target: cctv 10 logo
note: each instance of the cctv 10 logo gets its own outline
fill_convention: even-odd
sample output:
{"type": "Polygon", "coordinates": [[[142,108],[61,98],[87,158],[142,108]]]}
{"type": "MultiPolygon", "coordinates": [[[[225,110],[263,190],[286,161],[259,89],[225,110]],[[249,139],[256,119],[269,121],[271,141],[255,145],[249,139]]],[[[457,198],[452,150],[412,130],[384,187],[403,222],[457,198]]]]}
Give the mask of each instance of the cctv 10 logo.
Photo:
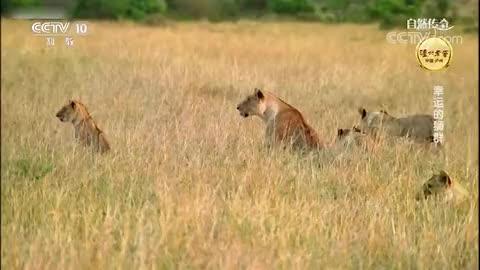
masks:
{"type": "MultiPolygon", "coordinates": [[[[32,30],[34,34],[44,36],[64,36],[68,35],[70,29],[71,23],[69,22],[63,22],[56,21],[52,22],[36,22],[32,24],[32,30]]],[[[80,35],[86,35],[88,31],[88,27],[87,23],[83,22],[75,22],[74,25],[75,34],[80,35]]]]}

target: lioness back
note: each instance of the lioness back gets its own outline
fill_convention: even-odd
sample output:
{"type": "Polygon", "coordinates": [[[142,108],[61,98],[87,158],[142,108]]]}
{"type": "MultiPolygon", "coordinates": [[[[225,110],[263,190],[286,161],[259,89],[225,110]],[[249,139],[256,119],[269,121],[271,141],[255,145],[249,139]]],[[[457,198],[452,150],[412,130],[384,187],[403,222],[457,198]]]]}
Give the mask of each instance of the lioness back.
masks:
{"type": "Polygon", "coordinates": [[[360,108],[359,112],[361,116],[360,129],[364,132],[376,136],[381,130],[390,136],[403,137],[407,137],[419,142],[433,142],[433,118],[431,115],[421,114],[414,115],[398,118],[392,116],[385,111],[371,112],[367,112],[364,108],[360,108]]]}
{"type": "Polygon", "coordinates": [[[94,144],[97,145],[98,145],[97,151],[104,153],[110,150],[111,149],[109,144],[107,140],[104,135],[103,131],[101,131],[101,132],[98,136],[99,139],[98,144],[94,144]]]}
{"type": "Polygon", "coordinates": [[[288,142],[292,144],[295,148],[302,147],[304,144],[310,148],[322,148],[324,145],[320,140],[315,130],[309,125],[305,121],[303,117],[299,111],[293,108],[286,108],[278,112],[277,119],[276,118],[277,123],[275,132],[276,140],[280,142],[288,142]]]}
{"type": "Polygon", "coordinates": [[[403,128],[401,136],[411,136],[418,140],[433,140],[433,117],[430,115],[414,115],[408,117],[398,118],[397,120],[400,126],[403,128]]]}

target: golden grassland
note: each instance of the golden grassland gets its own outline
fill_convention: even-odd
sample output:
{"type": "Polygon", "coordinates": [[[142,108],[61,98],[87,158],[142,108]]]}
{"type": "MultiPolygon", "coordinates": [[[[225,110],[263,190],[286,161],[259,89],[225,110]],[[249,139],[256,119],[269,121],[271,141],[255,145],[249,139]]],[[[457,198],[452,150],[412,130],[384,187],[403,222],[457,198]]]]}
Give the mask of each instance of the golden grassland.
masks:
{"type": "Polygon", "coordinates": [[[417,67],[413,45],[394,45],[386,43],[385,34],[372,25],[330,25],[299,23],[179,23],[156,28],[124,23],[90,22],[89,36],[75,38],[74,48],[66,48],[59,38],[53,48],[46,47],[44,38],[32,36],[29,22],[1,20],[1,266],[7,269],[403,269],[474,269],[478,267],[478,143],[477,36],[463,34],[463,45],[454,45],[453,63],[446,71],[428,72],[417,67]],[[333,141],[337,128],[348,128],[359,121],[358,106],[373,110],[386,109],[393,115],[433,112],[432,87],[437,84],[445,86],[445,134],[447,159],[404,141],[383,145],[372,152],[353,151],[339,155],[297,154],[278,151],[266,152],[263,143],[264,126],[260,119],[243,119],[235,109],[238,102],[256,87],[270,90],[302,111],[309,123],[328,141],[333,141]],[[111,143],[113,151],[106,156],[94,156],[73,141],[73,127],[55,119],[55,112],[70,98],[79,99],[85,103],[111,143]],[[414,201],[415,192],[438,168],[443,168],[470,192],[470,197],[458,206],[435,201],[419,204],[414,201]]]}

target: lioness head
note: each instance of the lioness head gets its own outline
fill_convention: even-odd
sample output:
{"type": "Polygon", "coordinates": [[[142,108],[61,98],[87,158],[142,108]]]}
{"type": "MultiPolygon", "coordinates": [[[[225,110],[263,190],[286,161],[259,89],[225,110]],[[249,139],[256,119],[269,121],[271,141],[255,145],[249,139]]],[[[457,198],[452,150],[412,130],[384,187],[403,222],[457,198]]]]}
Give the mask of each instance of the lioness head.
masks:
{"type": "Polygon", "coordinates": [[[71,122],[73,123],[79,120],[78,118],[80,117],[78,111],[79,104],[76,101],[70,100],[67,104],[62,107],[56,114],[56,116],[60,121],[65,122],[71,122]]]}
{"type": "Polygon", "coordinates": [[[361,119],[360,123],[358,127],[362,132],[367,133],[376,133],[377,130],[381,128],[385,121],[390,119],[392,118],[385,110],[381,110],[377,112],[369,112],[364,108],[359,108],[358,111],[361,117],[361,119]]]}
{"type": "Polygon", "coordinates": [[[339,140],[340,140],[344,139],[350,135],[360,135],[362,134],[360,129],[356,126],[352,126],[354,127],[351,129],[338,129],[337,131],[337,135],[336,139],[339,140]]]}
{"type": "Polygon", "coordinates": [[[352,129],[338,129],[337,131],[337,135],[335,141],[335,143],[339,144],[343,144],[344,146],[348,146],[352,144],[360,145],[362,140],[365,135],[357,126],[353,126],[352,129]]]}
{"type": "Polygon", "coordinates": [[[260,89],[255,88],[255,89],[253,94],[248,96],[239,104],[238,103],[237,109],[243,117],[247,117],[251,115],[257,115],[259,116],[263,114],[265,105],[264,104],[264,100],[265,96],[264,95],[260,89]]]}
{"type": "Polygon", "coordinates": [[[428,181],[424,183],[421,190],[417,193],[416,198],[417,200],[426,199],[430,196],[445,195],[446,199],[450,199],[451,195],[453,182],[449,175],[445,171],[441,170],[439,174],[434,174],[428,181]]]}

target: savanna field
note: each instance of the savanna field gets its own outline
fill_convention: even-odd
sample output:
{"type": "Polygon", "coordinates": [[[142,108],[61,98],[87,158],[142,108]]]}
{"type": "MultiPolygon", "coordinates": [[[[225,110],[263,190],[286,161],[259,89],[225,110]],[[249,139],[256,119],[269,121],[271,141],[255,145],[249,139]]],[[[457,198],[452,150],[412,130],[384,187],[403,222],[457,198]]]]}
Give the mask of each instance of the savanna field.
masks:
{"type": "Polygon", "coordinates": [[[31,23],[3,19],[1,29],[1,265],[5,269],[478,269],[478,85],[478,36],[461,33],[464,44],[454,44],[452,65],[445,71],[428,72],[418,67],[414,53],[415,45],[393,45],[386,42],[386,32],[373,25],[331,25],[300,23],[261,23],[246,21],[235,23],[174,23],[160,28],[124,23],[89,22],[89,36],[76,38],[73,48],[66,48],[60,38],[52,48],[46,48],[45,38],[32,36],[31,23]],[[317,154],[302,155],[281,151],[267,152],[264,146],[264,125],[259,118],[242,118],[235,106],[256,87],[271,91],[300,110],[308,121],[326,141],[333,142],[338,128],[349,128],[359,122],[358,106],[373,110],[385,109],[395,116],[433,112],[432,95],[434,85],[444,85],[446,159],[408,142],[386,143],[370,152],[353,151],[339,155],[317,154]],[[111,143],[112,151],[105,156],[94,155],[74,141],[72,125],[60,122],[54,115],[70,98],[82,100],[111,143]],[[415,194],[432,173],[442,168],[468,190],[471,196],[459,205],[431,201],[416,203],[415,194]]]}

